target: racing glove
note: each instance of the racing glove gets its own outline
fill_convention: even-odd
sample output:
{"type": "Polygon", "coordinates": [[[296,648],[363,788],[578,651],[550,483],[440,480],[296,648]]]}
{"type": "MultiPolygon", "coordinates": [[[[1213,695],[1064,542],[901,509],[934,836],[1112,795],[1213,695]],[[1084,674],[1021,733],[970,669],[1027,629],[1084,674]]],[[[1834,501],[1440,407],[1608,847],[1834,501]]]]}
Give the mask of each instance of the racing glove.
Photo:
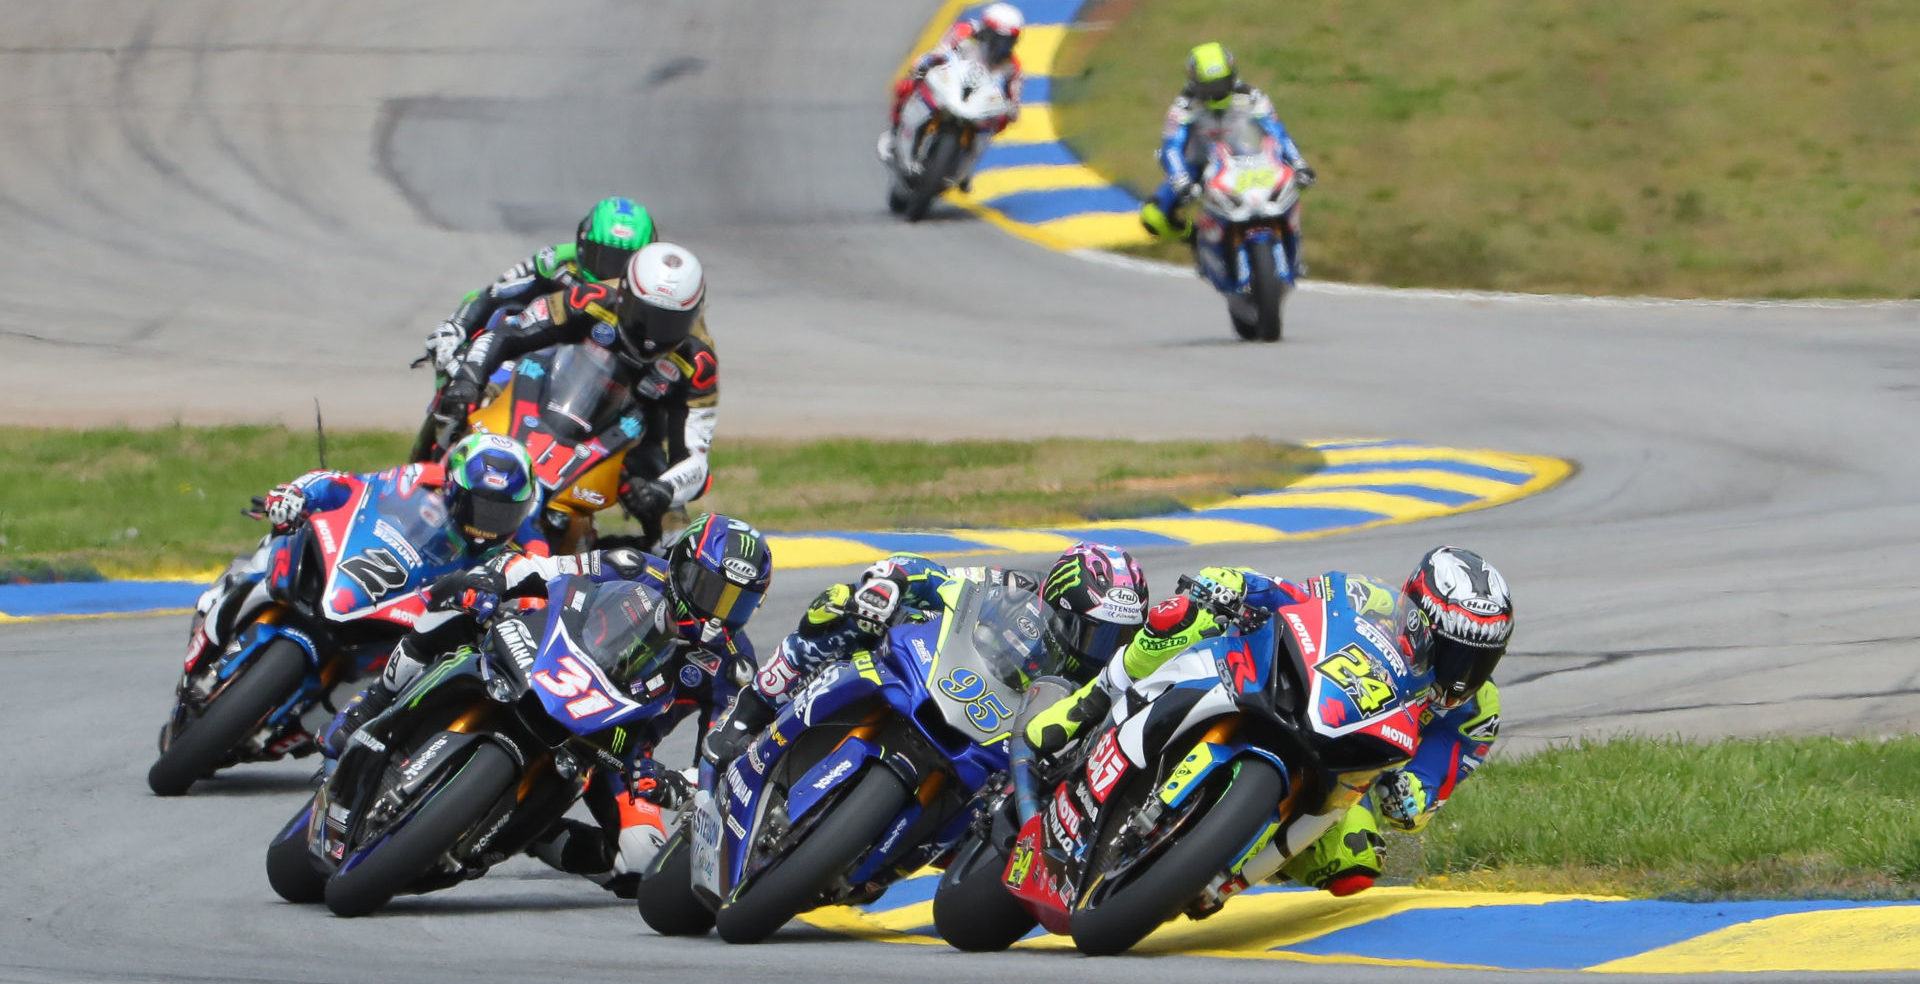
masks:
{"type": "Polygon", "coordinates": [[[1378,781],[1374,793],[1374,802],[1382,816],[1395,825],[1409,830],[1416,824],[1424,809],[1425,797],[1424,786],[1417,776],[1403,770],[1397,770],[1382,776],[1378,781]]]}
{"type": "Polygon", "coordinates": [[[658,401],[664,399],[671,390],[682,378],[682,373],[670,358],[661,358],[652,363],[646,375],[632,387],[635,396],[643,400],[658,401]]]}
{"type": "Polygon", "coordinates": [[[424,344],[426,354],[437,372],[446,372],[454,364],[456,354],[465,338],[465,333],[451,321],[444,321],[427,335],[424,344]]]}
{"type": "Polygon", "coordinates": [[[442,393],[435,410],[436,414],[455,417],[462,416],[467,412],[467,408],[478,402],[480,397],[480,388],[478,384],[464,376],[459,376],[449,383],[442,393]]]}
{"type": "Polygon", "coordinates": [[[666,810],[679,810],[693,799],[693,786],[685,774],[665,766],[649,756],[642,756],[635,761],[631,773],[630,786],[636,796],[666,810]]]}
{"type": "Polygon", "coordinates": [[[270,490],[263,501],[263,513],[270,523],[275,534],[285,533],[299,526],[306,516],[307,498],[304,490],[297,486],[283,483],[270,490]]]}
{"type": "Polygon", "coordinates": [[[641,480],[623,483],[619,490],[618,497],[623,508],[636,519],[662,516],[672,504],[673,489],[665,483],[657,480],[641,480]]]}
{"type": "Polygon", "coordinates": [[[1315,170],[1310,166],[1303,164],[1295,168],[1295,179],[1298,186],[1303,189],[1313,187],[1316,180],[1315,170]]]}
{"type": "Polygon", "coordinates": [[[869,636],[877,637],[885,633],[895,615],[899,612],[903,590],[899,582],[886,578],[868,581],[855,591],[848,605],[850,620],[855,629],[869,636]]]}
{"type": "Polygon", "coordinates": [[[435,610],[456,610],[466,612],[482,620],[491,615],[506,590],[506,581],[502,572],[491,563],[468,570],[447,575],[436,580],[428,589],[428,608],[435,610]]]}

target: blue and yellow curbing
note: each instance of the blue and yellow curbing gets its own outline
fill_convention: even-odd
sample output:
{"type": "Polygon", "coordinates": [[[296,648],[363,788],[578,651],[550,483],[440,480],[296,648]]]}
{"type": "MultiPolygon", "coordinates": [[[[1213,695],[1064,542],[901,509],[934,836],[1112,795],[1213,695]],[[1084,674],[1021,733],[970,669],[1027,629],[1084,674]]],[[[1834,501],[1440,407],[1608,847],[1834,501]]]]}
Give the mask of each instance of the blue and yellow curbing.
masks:
{"type": "MultiPolygon", "coordinates": [[[[1498,893],[1379,888],[1345,899],[1295,887],[1260,887],[1232,900],[1220,913],[1204,921],[1175,920],[1134,948],[1137,953],[1227,957],[1319,964],[1356,964],[1434,969],[1591,971],[1625,973],[1690,973],[1714,971],[1920,971],[1920,904],[1825,900],[1688,903],[1520,892],[1498,893]]],[[[869,906],[821,909],[801,917],[817,927],[856,937],[906,944],[944,945],[932,929],[932,901],[939,873],[930,872],[902,881],[869,906]]],[[[1034,932],[1017,948],[1071,950],[1071,940],[1034,932]]]]}
{"type": "MultiPolygon", "coordinates": [[[[1016,49],[1025,81],[1020,117],[995,139],[978,165],[968,192],[950,191],[946,199],[1018,237],[1054,250],[1102,249],[1147,242],[1150,238],[1137,219],[1139,200],[1081,162],[1062,141],[1055,125],[1051,99],[1056,56],[1086,0],[1021,0],[1027,23],[1016,49]]],[[[985,5],[967,0],[948,0],[925,29],[911,58],[933,47],[952,23],[985,5]]]]}
{"type": "MultiPolygon", "coordinates": [[[[1548,489],[1572,474],[1573,464],[1556,458],[1488,450],[1464,450],[1400,441],[1365,440],[1311,443],[1324,458],[1324,467],[1284,489],[1246,494],[1187,512],[1140,519],[1090,522],[1040,529],[946,529],[769,534],[768,539],[778,569],[784,570],[865,564],[891,551],[909,551],[939,558],[1002,554],[1056,553],[1081,540],[1094,540],[1131,548],[1274,542],[1323,537],[1384,525],[1410,522],[1495,506],[1548,489]]],[[[112,581],[0,586],[0,624],[58,618],[177,614],[188,610],[215,571],[195,580],[112,581]]]]}

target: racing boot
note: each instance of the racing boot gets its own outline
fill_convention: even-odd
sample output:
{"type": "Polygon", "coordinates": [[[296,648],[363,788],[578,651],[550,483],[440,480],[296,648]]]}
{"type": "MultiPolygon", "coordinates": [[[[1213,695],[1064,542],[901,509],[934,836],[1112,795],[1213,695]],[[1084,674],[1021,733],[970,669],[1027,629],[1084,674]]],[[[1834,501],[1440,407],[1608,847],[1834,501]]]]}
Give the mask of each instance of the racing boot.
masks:
{"type": "Polygon", "coordinates": [[[741,691],[724,714],[715,721],[702,742],[702,752],[708,761],[717,766],[723,766],[743,753],[766,725],[772,722],[777,715],[776,709],[752,686],[741,691]]]}
{"type": "MultiPolygon", "coordinates": [[[[396,700],[397,692],[386,685],[383,680],[377,679],[352,699],[328,726],[320,742],[325,758],[338,760],[367,721],[388,710],[396,700]]],[[[361,739],[362,743],[370,743],[370,747],[380,746],[370,735],[361,739]]]]}
{"type": "Polygon", "coordinates": [[[876,151],[880,162],[886,165],[891,165],[894,159],[893,144],[893,133],[891,128],[881,133],[878,139],[876,151]]]}
{"type": "Polygon", "coordinates": [[[598,825],[571,818],[563,818],[527,848],[526,852],[559,871],[583,876],[603,886],[613,878],[615,864],[614,853],[598,825]]]}
{"type": "Polygon", "coordinates": [[[1364,805],[1356,805],[1338,823],[1300,853],[1289,859],[1281,869],[1281,874],[1298,883],[1326,891],[1337,897],[1346,897],[1370,888],[1383,871],[1379,849],[1385,845],[1371,810],[1364,805]]]}
{"type": "Polygon", "coordinates": [[[1071,742],[1085,724],[1104,719],[1111,708],[1112,698],[1097,678],[1080,687],[1078,691],[1038,712],[1028,724],[1025,734],[1028,744],[1041,759],[1052,757],[1071,742]]]}

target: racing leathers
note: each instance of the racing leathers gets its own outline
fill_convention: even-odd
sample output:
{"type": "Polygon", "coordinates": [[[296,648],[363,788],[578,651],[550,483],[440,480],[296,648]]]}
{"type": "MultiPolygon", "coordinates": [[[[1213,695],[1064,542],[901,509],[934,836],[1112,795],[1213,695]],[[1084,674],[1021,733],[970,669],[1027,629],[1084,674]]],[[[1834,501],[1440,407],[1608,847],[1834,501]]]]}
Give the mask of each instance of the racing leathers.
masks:
{"type": "MultiPolygon", "coordinates": [[[[622,360],[622,383],[630,389],[643,420],[643,440],[627,452],[622,464],[620,502],[643,526],[647,544],[657,544],[661,538],[663,515],[703,495],[710,485],[709,453],[716,424],[719,394],[717,352],[703,319],[680,345],[639,372],[622,360]]],[[[619,330],[615,303],[620,291],[620,280],[581,284],[533,299],[524,310],[476,338],[456,365],[443,402],[443,412],[464,412],[465,405],[477,401],[486,383],[503,362],[555,344],[591,344],[612,348],[619,330]]]]}
{"type": "MultiPolygon", "coordinates": [[[[1202,177],[1208,162],[1208,149],[1238,121],[1250,119],[1277,142],[1282,158],[1294,169],[1301,187],[1311,186],[1315,175],[1276,114],[1272,101],[1261,91],[1242,82],[1237,83],[1225,109],[1215,109],[1193,96],[1190,86],[1175,99],[1167,114],[1157,158],[1167,177],[1140,210],[1141,223],[1157,237],[1184,235],[1191,231],[1191,223],[1178,214],[1184,199],[1202,177]]],[[[1283,242],[1292,273],[1298,274],[1299,208],[1297,203],[1289,213],[1283,230],[1283,242]]]]}
{"type": "MultiPolygon", "coordinates": [[[[1326,833],[1286,863],[1281,874],[1300,883],[1344,896],[1369,888],[1381,872],[1378,816],[1399,830],[1418,831],[1486,757],[1498,733],[1499,691],[1490,681],[1466,704],[1451,710],[1422,708],[1416,753],[1408,764],[1380,775],[1369,794],[1326,833]]],[[[1025,734],[1029,744],[1043,755],[1059,751],[1088,722],[1104,719],[1115,697],[1189,647],[1225,632],[1243,611],[1273,612],[1283,606],[1325,596],[1336,577],[1347,581],[1347,589],[1367,596],[1357,610],[1393,612],[1397,592],[1373,579],[1329,574],[1298,583],[1276,579],[1245,568],[1211,567],[1181,581],[1179,592],[1148,611],[1147,624],[1119,658],[1111,661],[1097,679],[1033,717],[1025,734]]]]}
{"type": "MultiPolygon", "coordinates": [[[[450,316],[429,333],[425,341],[426,355],[438,375],[436,397],[449,381],[463,349],[478,335],[497,326],[504,317],[517,312],[536,298],[590,282],[576,262],[577,245],[572,241],[546,247],[508,268],[492,284],[467,293],[450,316]]],[[[436,443],[436,424],[430,414],[416,441],[410,460],[421,461],[437,460],[445,450],[436,443]]]]}
{"type": "Polygon", "coordinates": [[[598,826],[564,819],[532,846],[531,852],[557,869],[584,876],[625,897],[631,897],[640,872],[667,838],[661,807],[678,808],[690,791],[686,776],[653,760],[653,751],[678,723],[697,711],[705,722],[717,700],[728,696],[724,667],[730,660],[754,660],[751,643],[743,632],[722,631],[715,636],[677,602],[664,559],[632,549],[620,548],[567,556],[506,555],[478,568],[440,580],[430,589],[431,609],[396,646],[381,678],[356,697],[334,722],[324,745],[338,755],[353,744],[378,744],[383,737],[362,726],[379,715],[435,661],[476,637],[479,625],[474,616],[500,602],[544,595],[549,581],[566,574],[593,582],[630,581],[644,584],[672,602],[681,644],[660,678],[633,682],[634,688],[673,697],[663,711],[639,727],[627,729],[620,743],[628,749],[628,769],[624,776],[599,770],[590,779],[584,798],[598,826]]]}
{"type": "Polygon", "coordinates": [[[879,136],[878,152],[883,162],[891,162],[894,132],[899,128],[901,113],[919,81],[934,67],[956,59],[973,59],[986,66],[1007,99],[1009,111],[998,119],[983,121],[969,157],[956,172],[961,179],[961,190],[967,190],[973,168],[990,143],[990,137],[1003,131],[1018,119],[1023,88],[1023,74],[1018,58],[1010,55],[997,64],[988,63],[983,46],[974,36],[982,31],[982,22],[976,17],[961,20],[952,26],[937,45],[915,60],[906,76],[895,82],[888,129],[879,136]]]}
{"type": "MultiPolygon", "coordinates": [[[[197,600],[195,622],[205,644],[217,650],[232,640],[237,612],[254,585],[265,577],[271,537],[298,527],[312,514],[344,507],[365,483],[394,480],[396,495],[406,498],[425,493],[439,499],[447,478],[442,464],[415,463],[384,471],[357,475],[336,471],[313,470],[274,490],[262,501],[262,516],[273,522],[273,533],[262,538],[251,553],[238,556],[197,600]]],[[[504,550],[544,555],[551,551],[538,521],[529,518],[509,541],[476,554],[466,540],[447,528],[446,556],[474,565],[504,550]]]]}

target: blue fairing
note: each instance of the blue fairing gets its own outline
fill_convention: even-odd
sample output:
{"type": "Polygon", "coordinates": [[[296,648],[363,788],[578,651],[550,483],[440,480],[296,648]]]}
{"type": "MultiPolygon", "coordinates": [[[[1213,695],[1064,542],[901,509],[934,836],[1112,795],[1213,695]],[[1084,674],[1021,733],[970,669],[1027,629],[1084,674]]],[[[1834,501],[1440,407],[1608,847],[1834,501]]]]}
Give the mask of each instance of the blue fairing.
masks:
{"type": "Polygon", "coordinates": [[[1225,237],[1212,246],[1203,246],[1202,270],[1211,285],[1221,293],[1240,293],[1249,290],[1251,266],[1246,251],[1254,249],[1269,249],[1274,256],[1275,268],[1289,287],[1295,283],[1294,272],[1287,260],[1284,245],[1279,237],[1269,229],[1255,228],[1249,230],[1239,249],[1228,251],[1225,237]]]}
{"type": "MultiPolygon", "coordinates": [[[[577,735],[589,735],[612,727],[636,725],[661,713],[672,703],[671,687],[660,696],[636,700],[626,687],[614,684],[570,632],[565,612],[579,610],[600,585],[581,577],[559,576],[548,583],[548,610],[557,614],[546,619],[545,635],[527,677],[548,715],[577,735]]],[[[608,582],[608,587],[618,590],[625,582],[608,582]]]]}
{"type": "Polygon", "coordinates": [[[329,618],[352,618],[418,590],[435,579],[463,568],[470,562],[453,530],[440,493],[414,480],[409,469],[387,470],[364,478],[365,487],[341,541],[322,607],[329,618]]]}

